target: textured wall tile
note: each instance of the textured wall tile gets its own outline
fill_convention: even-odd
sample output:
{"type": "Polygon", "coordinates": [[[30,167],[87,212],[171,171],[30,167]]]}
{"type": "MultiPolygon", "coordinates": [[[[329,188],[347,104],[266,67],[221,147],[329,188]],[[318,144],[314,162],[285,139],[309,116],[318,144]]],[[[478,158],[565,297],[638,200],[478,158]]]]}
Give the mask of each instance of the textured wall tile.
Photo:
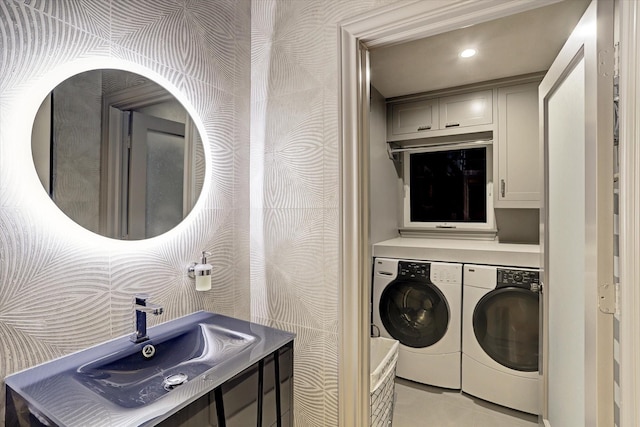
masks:
{"type": "Polygon", "coordinates": [[[338,371],[339,373],[338,361],[339,335],[336,333],[326,333],[324,336],[325,381],[324,385],[325,395],[325,426],[338,426],[339,397],[338,390],[338,371]]]}
{"type": "Polygon", "coordinates": [[[322,208],[323,185],[322,152],[317,146],[310,144],[306,152],[308,157],[302,158],[295,155],[298,149],[277,151],[265,154],[264,202],[267,207],[274,208],[322,208]]]}
{"type": "Polygon", "coordinates": [[[294,393],[298,396],[294,408],[294,425],[314,427],[315,426],[328,426],[325,419],[326,394],[324,381],[325,377],[326,361],[324,357],[320,360],[317,355],[323,354],[326,347],[326,334],[320,332],[299,327],[295,327],[297,335],[294,350],[295,369],[294,384],[294,393]]]}
{"type": "MultiPolygon", "coordinates": [[[[307,405],[315,399],[313,380],[305,375],[309,367],[319,363],[319,355],[307,360],[304,351],[296,365],[303,378],[297,384],[296,394],[298,407],[295,418],[298,425],[338,425],[338,381],[339,255],[340,158],[339,111],[339,85],[337,24],[341,21],[367,11],[387,0],[330,0],[309,2],[301,1],[253,0],[252,5],[252,124],[250,156],[252,169],[250,182],[251,200],[251,267],[252,317],[281,321],[300,330],[319,327],[322,331],[317,341],[322,348],[322,417],[307,405]],[[322,207],[322,235],[295,232],[298,222],[285,213],[289,207],[295,208],[297,218],[304,218],[302,211],[315,212],[316,207],[322,207]],[[322,261],[322,295],[316,295],[317,282],[307,279],[306,264],[320,257],[322,261]],[[309,311],[307,301],[292,309],[281,309],[291,303],[286,295],[294,295],[297,300],[306,301],[299,295],[315,298],[316,311],[309,311]],[[315,157],[316,150],[309,151],[305,144],[316,139],[320,135],[321,158],[315,157]],[[297,30],[305,21],[298,13],[319,7],[320,11],[308,13],[308,23],[300,34],[297,30]],[[285,250],[291,235],[295,236],[295,255],[285,250]],[[293,256],[301,267],[296,269],[293,264],[282,266],[282,260],[293,256]],[[319,323],[308,323],[309,316],[318,314],[321,318],[319,323]],[[275,225],[287,218],[289,230],[275,225]],[[295,287],[287,286],[294,281],[295,287]]],[[[307,333],[301,333],[301,348],[314,348],[305,341],[307,333]]]]}
{"type": "Polygon", "coordinates": [[[262,303],[267,304],[271,318],[283,322],[321,329],[324,309],[325,294],[322,288],[323,276],[322,250],[323,232],[323,210],[294,210],[266,210],[264,225],[267,299],[262,303]]]}
{"type": "Polygon", "coordinates": [[[234,94],[239,95],[246,96],[247,100],[250,100],[251,90],[251,0],[228,0],[236,2],[235,30],[234,37],[235,47],[234,51],[235,55],[234,74],[233,72],[234,84],[234,94]]]}
{"type": "MultiPolygon", "coordinates": [[[[335,209],[339,208],[341,202],[340,198],[341,194],[340,179],[342,172],[340,168],[340,155],[341,145],[338,128],[337,97],[325,97],[324,118],[323,168],[324,195],[323,200],[325,208],[335,209]]],[[[325,89],[325,94],[330,90],[325,89]]]]}
{"type": "Polygon", "coordinates": [[[220,88],[233,88],[234,54],[234,3],[229,1],[200,2],[196,1],[177,2],[172,0],[137,1],[135,13],[130,12],[130,3],[125,0],[114,0],[112,10],[114,21],[112,28],[112,39],[115,43],[128,49],[136,51],[149,58],[162,58],[164,63],[173,68],[220,88]]]}
{"type": "Polygon", "coordinates": [[[109,338],[110,334],[107,262],[94,247],[72,239],[64,240],[61,235],[48,227],[48,223],[28,209],[17,209],[3,208],[0,212],[0,311],[0,335],[2,342],[0,349],[0,378],[21,369],[89,346],[109,338]]]}
{"type": "Polygon", "coordinates": [[[131,249],[118,251],[111,257],[112,285],[112,306],[116,336],[129,331],[132,320],[132,298],[137,293],[148,293],[152,301],[165,307],[162,317],[150,317],[149,324],[162,323],[177,317],[183,316],[197,310],[205,309],[228,313],[233,311],[234,296],[233,287],[233,218],[230,211],[222,210],[205,210],[192,220],[182,224],[178,239],[156,242],[150,241],[132,242],[131,249]],[[188,265],[201,259],[201,251],[206,251],[212,254],[207,258],[213,266],[211,291],[199,292],[195,290],[195,280],[188,276],[188,265]]]}
{"type": "MultiPolygon", "coordinates": [[[[235,219],[230,209],[205,209],[209,200],[212,206],[233,206],[235,120],[249,121],[235,109],[235,88],[243,87],[247,98],[249,83],[233,77],[236,64],[234,35],[242,32],[234,25],[236,1],[226,0],[207,4],[209,11],[199,11],[202,2],[147,1],[143,2],[114,1],[111,15],[110,1],[73,0],[61,2],[47,0],[11,1],[0,3],[0,125],[0,268],[0,379],[9,373],[133,330],[132,293],[145,290],[167,307],[167,314],[149,321],[153,324],[201,309],[233,314],[237,297],[234,289],[236,253],[235,219]],[[28,148],[29,120],[13,117],[12,112],[34,83],[46,78],[52,70],[80,59],[111,56],[146,67],[170,82],[192,106],[200,117],[209,142],[209,154],[215,159],[214,172],[218,177],[217,185],[208,186],[199,210],[167,235],[148,241],[122,243],[94,235],[74,224],[53,206],[36,180],[28,148]],[[187,276],[187,265],[198,259],[200,250],[212,251],[213,291],[202,293],[195,292],[194,280],[187,276]],[[198,29],[198,25],[211,25],[211,19],[226,21],[217,28],[198,29]]],[[[0,419],[4,418],[4,390],[0,391],[0,419]]],[[[249,28],[244,3],[243,25],[248,34],[249,28]]]]}
{"type": "Polygon", "coordinates": [[[95,56],[108,56],[109,50],[106,40],[88,34],[80,30],[68,27],[60,21],[17,2],[0,2],[0,24],[3,28],[2,37],[0,41],[0,50],[3,54],[3,59],[0,63],[0,94],[7,91],[14,92],[29,86],[30,79],[41,78],[54,67],[74,59],[95,56]]]}
{"type": "MultiPolygon", "coordinates": [[[[70,327],[86,322],[102,334],[119,335],[131,332],[133,325],[131,292],[146,291],[168,308],[166,315],[151,319],[151,325],[200,309],[286,322],[274,326],[298,331],[295,396],[297,426],[335,425],[337,411],[336,328],[337,307],[332,279],[337,268],[335,235],[337,226],[338,127],[337,102],[333,89],[337,84],[336,22],[369,9],[379,0],[238,0],[197,1],[193,0],[93,1],[12,0],[0,3],[1,46],[0,77],[0,204],[4,207],[24,206],[25,215],[10,214],[2,219],[5,228],[25,230],[17,235],[1,230],[0,292],[21,290],[12,284],[37,266],[42,254],[56,254],[56,261],[47,262],[47,277],[57,278],[45,286],[42,277],[19,284],[33,289],[33,283],[59,294],[66,314],[81,296],[97,304],[111,304],[114,311],[105,318],[85,311],[68,323],[70,327]],[[46,204],[44,194],[25,194],[22,185],[32,171],[24,167],[29,154],[12,130],[11,110],[26,88],[56,67],[76,59],[109,56],[131,61],[163,76],[182,92],[201,118],[207,138],[214,180],[199,207],[176,231],[152,241],[119,243],[83,232],[46,204]],[[212,292],[197,293],[185,267],[204,249],[213,251],[214,276],[212,292]],[[106,281],[84,281],[106,262],[106,281]],[[238,194],[248,189],[251,198],[238,194]],[[71,271],[65,283],[59,280],[71,271]],[[16,264],[22,253],[28,255],[16,264]]],[[[0,374],[16,371],[87,343],[83,337],[72,336],[63,347],[54,332],[51,344],[34,338],[44,327],[29,316],[12,313],[13,324],[0,317],[1,341],[12,343],[0,350],[0,374]]],[[[64,336],[61,322],[50,327],[64,336]]],[[[0,402],[0,418],[5,408],[0,402]]]]}
{"type": "Polygon", "coordinates": [[[323,58],[322,39],[322,10],[325,2],[313,0],[292,0],[286,1],[261,0],[252,2],[252,99],[256,101],[271,96],[303,91],[321,84],[323,58]]]}
{"type": "MultiPolygon", "coordinates": [[[[250,128],[245,122],[237,123],[237,128],[235,132],[233,153],[234,171],[235,172],[233,184],[233,207],[236,209],[249,209],[251,205],[250,191],[251,167],[250,128]]],[[[246,98],[235,96],[235,103],[236,109],[239,113],[238,117],[250,117],[251,106],[246,98]]]]}
{"type": "Polygon", "coordinates": [[[266,154],[264,161],[264,202],[266,207],[277,208],[319,208],[323,206],[323,142],[322,138],[323,124],[321,91],[311,90],[270,99],[266,107],[265,130],[263,146],[266,154]]]}
{"type": "Polygon", "coordinates": [[[131,2],[124,0],[113,0],[112,5],[111,39],[113,43],[144,56],[158,61],[175,70],[184,71],[183,56],[185,51],[192,51],[185,43],[189,36],[189,31],[184,26],[184,10],[182,6],[173,0],[145,0],[136,2],[133,11],[131,2]]]}
{"type": "MultiPolygon", "coordinates": [[[[239,1],[236,9],[235,50],[235,60],[234,81],[235,109],[234,164],[234,200],[233,205],[235,209],[249,209],[251,204],[250,193],[250,175],[251,165],[250,161],[251,113],[251,0],[239,1]]],[[[248,212],[244,216],[247,221],[246,225],[242,229],[248,232],[248,212]]]]}
{"type": "MultiPolygon", "coordinates": [[[[175,86],[177,87],[181,84],[185,77],[184,73],[165,64],[158,58],[149,58],[135,51],[111,42],[109,46],[111,57],[120,59],[145,67],[154,72],[157,73],[165,78],[175,86]]],[[[192,96],[197,95],[189,93],[188,96],[192,96]]]]}
{"type": "Polygon", "coordinates": [[[323,283],[324,294],[326,299],[324,313],[324,321],[323,330],[336,334],[339,332],[340,296],[340,281],[338,269],[339,265],[339,255],[340,251],[339,242],[339,225],[340,213],[338,209],[326,209],[324,215],[323,267],[324,278],[323,283]]]}
{"type": "Polygon", "coordinates": [[[266,104],[265,123],[265,136],[264,151],[269,152],[274,152],[292,150],[300,150],[296,153],[301,157],[309,150],[310,143],[319,148],[322,142],[322,135],[323,127],[322,92],[316,88],[281,96],[271,97],[266,104]]]}
{"type": "Polygon", "coordinates": [[[251,316],[251,282],[250,259],[250,211],[247,209],[235,209],[233,212],[233,226],[235,250],[235,254],[233,266],[233,286],[235,303],[234,304],[234,316],[245,320],[249,320],[251,316]]]}
{"type": "Polygon", "coordinates": [[[110,32],[110,11],[111,2],[108,0],[69,0],[61,1],[39,0],[14,0],[59,20],[63,21],[64,23],[104,39],[108,39],[110,32]]]}
{"type": "Polygon", "coordinates": [[[182,92],[189,94],[189,101],[193,106],[203,122],[204,128],[209,141],[209,145],[218,149],[232,150],[234,146],[235,119],[236,115],[235,104],[235,100],[231,87],[227,90],[221,89],[187,75],[183,75],[177,88],[182,92]]]}
{"type": "Polygon", "coordinates": [[[325,375],[326,362],[325,355],[325,350],[331,341],[326,334],[318,330],[310,329],[297,325],[280,322],[267,318],[252,318],[254,322],[292,332],[296,334],[294,345],[294,425],[298,426],[311,427],[334,426],[338,424],[325,423],[325,406],[326,402],[325,375]]]}
{"type": "Polygon", "coordinates": [[[340,172],[339,161],[340,145],[341,137],[339,129],[340,100],[338,96],[340,92],[337,61],[337,48],[335,31],[330,31],[325,36],[325,47],[327,60],[324,67],[323,85],[322,89],[323,107],[324,167],[324,208],[338,208],[340,203],[340,172]]]}
{"type": "MultiPolygon", "coordinates": [[[[207,1],[189,0],[184,2],[183,27],[188,31],[181,38],[184,69],[186,73],[220,88],[227,89],[234,86],[235,58],[237,45],[235,41],[236,32],[236,9],[243,9],[245,0],[238,2],[230,0],[207,1]]],[[[249,27],[244,27],[247,35],[249,27]]]]}

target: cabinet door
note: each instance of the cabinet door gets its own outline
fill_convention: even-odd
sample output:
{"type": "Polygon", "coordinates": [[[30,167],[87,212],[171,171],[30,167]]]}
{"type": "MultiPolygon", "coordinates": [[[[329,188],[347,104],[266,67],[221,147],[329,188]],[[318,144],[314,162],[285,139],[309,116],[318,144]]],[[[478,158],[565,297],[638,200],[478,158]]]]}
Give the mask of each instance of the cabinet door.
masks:
{"type": "Polygon", "coordinates": [[[389,138],[393,136],[429,131],[437,129],[438,125],[438,103],[437,99],[430,100],[410,102],[392,105],[390,109],[389,138]]]}
{"type": "Polygon", "coordinates": [[[441,129],[454,129],[460,127],[491,124],[493,120],[492,102],[493,90],[486,90],[488,91],[475,92],[441,98],[439,101],[439,124],[441,129]]]}
{"type": "Polygon", "coordinates": [[[537,83],[533,83],[502,88],[498,88],[498,164],[496,200],[495,207],[516,208],[538,208],[540,197],[540,180],[538,126],[538,100],[537,83]]]}

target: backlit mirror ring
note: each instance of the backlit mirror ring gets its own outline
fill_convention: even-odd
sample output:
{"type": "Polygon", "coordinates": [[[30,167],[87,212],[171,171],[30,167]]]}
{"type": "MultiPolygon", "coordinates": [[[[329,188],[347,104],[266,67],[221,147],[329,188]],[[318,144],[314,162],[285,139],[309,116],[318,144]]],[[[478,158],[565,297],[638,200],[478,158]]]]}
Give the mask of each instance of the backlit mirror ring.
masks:
{"type": "MultiPolygon", "coordinates": [[[[43,99],[56,87],[62,82],[75,75],[93,70],[106,69],[116,69],[136,74],[156,83],[165,88],[186,111],[187,115],[191,117],[194,129],[200,134],[202,147],[201,162],[204,166],[204,178],[200,177],[202,187],[190,212],[185,214],[180,223],[161,234],[173,234],[173,231],[182,228],[190,215],[198,211],[204,200],[208,191],[210,179],[209,161],[207,157],[208,149],[206,134],[202,131],[203,125],[193,106],[187,101],[182,93],[170,82],[160,75],[140,65],[120,60],[92,58],[88,60],[77,61],[59,66],[30,86],[29,95],[23,98],[22,102],[18,109],[28,111],[23,117],[35,117],[39,106],[38,101],[43,99]]],[[[42,184],[36,193],[42,196],[42,184]]],[[[44,196],[51,202],[45,191],[44,196]]],[[[34,150],[29,150],[32,157],[34,150]]],[[[145,235],[142,239],[148,240],[145,235]]]]}

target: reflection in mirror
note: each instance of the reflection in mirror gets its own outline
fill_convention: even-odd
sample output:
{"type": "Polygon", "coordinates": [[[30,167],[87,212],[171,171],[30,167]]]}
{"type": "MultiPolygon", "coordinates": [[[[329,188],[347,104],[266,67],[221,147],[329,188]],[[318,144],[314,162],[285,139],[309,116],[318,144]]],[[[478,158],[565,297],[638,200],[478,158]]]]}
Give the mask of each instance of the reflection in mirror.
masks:
{"type": "Polygon", "coordinates": [[[88,71],[73,76],[59,84],[44,100],[36,116],[32,132],[32,150],[34,163],[41,183],[57,206],[70,218],[88,230],[113,238],[135,240],[157,236],[176,226],[192,209],[201,191],[204,177],[204,155],[200,135],[185,108],[166,90],[146,77],[122,70],[105,69],[88,71]]]}

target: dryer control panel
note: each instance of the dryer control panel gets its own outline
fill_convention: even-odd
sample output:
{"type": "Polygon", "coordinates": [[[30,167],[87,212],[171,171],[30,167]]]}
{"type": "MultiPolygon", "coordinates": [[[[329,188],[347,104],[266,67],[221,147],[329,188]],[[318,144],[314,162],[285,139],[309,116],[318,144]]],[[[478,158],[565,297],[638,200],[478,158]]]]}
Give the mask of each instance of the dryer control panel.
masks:
{"type": "Polygon", "coordinates": [[[497,288],[504,287],[518,287],[531,290],[532,291],[537,292],[539,288],[539,271],[535,270],[509,269],[497,268],[497,288]]]}

